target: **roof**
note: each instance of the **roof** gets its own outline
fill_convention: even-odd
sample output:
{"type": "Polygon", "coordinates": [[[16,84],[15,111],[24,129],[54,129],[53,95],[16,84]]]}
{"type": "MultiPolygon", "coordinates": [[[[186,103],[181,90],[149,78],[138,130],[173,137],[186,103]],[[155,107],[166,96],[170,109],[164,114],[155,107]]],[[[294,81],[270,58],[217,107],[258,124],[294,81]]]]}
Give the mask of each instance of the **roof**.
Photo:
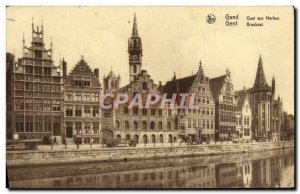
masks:
{"type": "Polygon", "coordinates": [[[215,102],[219,101],[218,100],[218,98],[221,92],[222,86],[223,88],[223,84],[225,81],[226,75],[223,75],[215,78],[213,78],[209,80],[209,84],[212,96],[213,96],[215,102]]]}
{"type": "Polygon", "coordinates": [[[243,90],[235,91],[235,93],[234,91],[237,102],[237,111],[242,111],[243,106],[247,97],[247,91],[245,87],[243,90]]]}
{"type": "Polygon", "coordinates": [[[162,89],[163,93],[167,93],[167,97],[172,97],[173,93],[188,93],[195,79],[197,74],[195,75],[194,75],[178,79],[176,79],[176,76],[173,80],[166,82],[162,89]]]}
{"type": "Polygon", "coordinates": [[[258,87],[259,86],[268,86],[268,84],[267,84],[264,72],[262,59],[260,54],[259,63],[258,61],[258,65],[255,81],[254,86],[258,87]]]}

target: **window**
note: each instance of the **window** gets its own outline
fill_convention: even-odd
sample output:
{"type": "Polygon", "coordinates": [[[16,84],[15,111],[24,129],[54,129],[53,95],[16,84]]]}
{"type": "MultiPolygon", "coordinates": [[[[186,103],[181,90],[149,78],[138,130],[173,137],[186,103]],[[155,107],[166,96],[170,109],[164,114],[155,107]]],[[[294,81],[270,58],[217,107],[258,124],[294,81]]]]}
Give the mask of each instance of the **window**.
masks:
{"type": "Polygon", "coordinates": [[[191,128],[191,119],[189,117],[188,122],[188,128],[191,128]]]}
{"type": "Polygon", "coordinates": [[[147,109],[144,108],[143,111],[143,115],[147,115],[147,109]]]}
{"type": "Polygon", "coordinates": [[[147,83],[145,82],[143,82],[143,90],[147,90],[147,83]]]}
{"type": "Polygon", "coordinates": [[[244,125],[247,125],[247,120],[245,116],[244,119],[244,125]]]}
{"type": "Polygon", "coordinates": [[[205,93],[206,92],[206,88],[202,88],[202,92],[205,93]]]}
{"type": "Polygon", "coordinates": [[[129,129],[129,122],[127,121],[125,121],[125,129],[129,129]]]}
{"type": "Polygon", "coordinates": [[[24,110],[24,100],[20,98],[16,98],[15,103],[15,109],[18,110],[24,110]]]}
{"type": "Polygon", "coordinates": [[[35,117],[34,130],[36,132],[42,132],[43,128],[42,125],[43,127],[42,116],[37,116],[35,117]]]}
{"type": "Polygon", "coordinates": [[[155,115],[155,109],[151,109],[151,115],[155,115]]]}
{"type": "Polygon", "coordinates": [[[206,101],[207,103],[208,105],[209,103],[209,99],[208,97],[206,101]]]}
{"type": "Polygon", "coordinates": [[[80,122],[75,122],[75,129],[77,133],[77,134],[81,134],[82,127],[82,123],[80,122]]]}
{"type": "Polygon", "coordinates": [[[33,132],[33,116],[26,116],[25,119],[25,132],[33,132]]]}
{"type": "Polygon", "coordinates": [[[99,101],[99,93],[92,93],[92,98],[91,96],[93,102],[94,100],[95,102],[99,101]]]}
{"type": "Polygon", "coordinates": [[[60,105],[59,100],[53,100],[52,105],[52,110],[55,111],[60,111],[60,105]]]}
{"type": "Polygon", "coordinates": [[[36,50],[34,51],[35,57],[36,58],[42,58],[42,51],[40,50],[36,50]]]}
{"type": "Polygon", "coordinates": [[[171,128],[171,122],[168,122],[167,125],[167,129],[170,130],[171,128]]]}
{"type": "Polygon", "coordinates": [[[51,68],[47,67],[44,67],[44,75],[51,75],[51,68]]]}
{"type": "Polygon", "coordinates": [[[66,92],[66,100],[73,100],[73,92],[66,92]]]}
{"type": "Polygon", "coordinates": [[[34,90],[37,91],[42,91],[42,84],[38,83],[35,83],[34,86],[34,90]]]}
{"type": "Polygon", "coordinates": [[[196,123],[197,125],[196,120],[197,119],[194,119],[193,122],[193,128],[196,128],[196,123]]]}
{"type": "Polygon", "coordinates": [[[84,94],[84,99],[82,100],[86,101],[90,101],[90,93],[88,92],[84,92],[83,96],[84,94]]]}
{"type": "Polygon", "coordinates": [[[76,106],[75,109],[75,116],[77,117],[81,117],[82,111],[82,110],[81,106],[76,106]]]}
{"type": "Polygon", "coordinates": [[[137,72],[137,68],[136,65],[133,65],[133,73],[136,73],[137,72]]]}
{"type": "Polygon", "coordinates": [[[41,75],[42,73],[42,67],[39,67],[35,66],[34,68],[35,74],[41,75]]]}
{"type": "Polygon", "coordinates": [[[90,86],[90,81],[84,81],[83,84],[85,86],[90,86]]]}
{"type": "Polygon", "coordinates": [[[103,114],[104,118],[110,118],[111,116],[111,110],[105,109],[104,111],[103,109],[103,114]]]}
{"type": "Polygon", "coordinates": [[[153,120],[150,124],[150,129],[155,129],[155,122],[153,120]]]}
{"type": "Polygon", "coordinates": [[[124,107],[124,114],[129,114],[129,110],[128,107],[124,107]]]}
{"type": "Polygon", "coordinates": [[[74,80],[74,85],[77,86],[82,86],[82,80],[74,80]]]}
{"type": "Polygon", "coordinates": [[[80,101],[81,101],[81,96],[82,96],[81,92],[77,91],[75,93],[75,100],[80,101]]]}
{"type": "Polygon", "coordinates": [[[134,129],[137,130],[138,129],[138,125],[137,121],[134,121],[134,129]]]}
{"type": "Polygon", "coordinates": [[[86,117],[90,117],[90,107],[88,106],[84,106],[84,116],[86,117]]]}
{"type": "Polygon", "coordinates": [[[134,115],[138,115],[138,108],[134,107],[136,108],[133,108],[133,113],[134,115]]]}
{"type": "Polygon", "coordinates": [[[51,116],[44,116],[44,132],[51,132],[52,131],[51,128],[52,127],[51,124],[51,116]]]}
{"type": "Polygon", "coordinates": [[[162,109],[159,109],[159,114],[161,117],[162,113],[162,109]]]}
{"type": "Polygon", "coordinates": [[[211,129],[214,129],[214,122],[215,121],[211,120],[211,129]]]}
{"type": "Polygon", "coordinates": [[[116,121],[116,129],[120,129],[120,122],[118,121],[116,121]]]}
{"type": "Polygon", "coordinates": [[[25,99],[25,109],[28,110],[33,110],[33,100],[31,99],[25,99]]]}
{"type": "Polygon", "coordinates": [[[51,91],[51,85],[49,84],[45,84],[43,85],[44,87],[44,91],[51,91]]]}
{"type": "Polygon", "coordinates": [[[23,121],[24,117],[22,116],[16,116],[15,119],[16,123],[15,121],[16,132],[24,132],[24,119],[23,121]]]}
{"type": "Polygon", "coordinates": [[[161,131],[162,127],[162,122],[158,122],[158,129],[160,129],[161,131]]]}
{"type": "Polygon", "coordinates": [[[202,115],[205,115],[205,108],[202,108],[202,115]]]}
{"type": "Polygon", "coordinates": [[[25,73],[32,74],[33,72],[33,67],[31,66],[25,66],[25,73]]]}
{"type": "Polygon", "coordinates": [[[47,111],[51,111],[51,100],[44,99],[44,110],[47,111]]]}
{"type": "Polygon", "coordinates": [[[73,116],[73,107],[71,106],[66,106],[66,116],[73,116]]]}
{"type": "Polygon", "coordinates": [[[33,83],[25,83],[25,89],[28,90],[33,90],[33,83]]]}
{"type": "Polygon", "coordinates": [[[94,122],[93,125],[93,132],[94,134],[98,134],[99,132],[99,122],[94,122]]]}
{"type": "Polygon", "coordinates": [[[172,116],[172,110],[170,108],[168,111],[168,116],[172,116]]]}
{"type": "Polygon", "coordinates": [[[93,117],[98,117],[99,115],[99,106],[93,106],[93,117]]]}
{"type": "Polygon", "coordinates": [[[212,108],[211,111],[211,115],[215,115],[214,114],[213,112],[214,112],[212,108]]]}
{"type": "Polygon", "coordinates": [[[84,122],[84,133],[88,134],[89,132],[90,134],[90,123],[88,122],[84,122]]]}
{"type": "Polygon", "coordinates": [[[142,129],[147,129],[147,125],[146,121],[143,121],[142,124],[142,129]]]}

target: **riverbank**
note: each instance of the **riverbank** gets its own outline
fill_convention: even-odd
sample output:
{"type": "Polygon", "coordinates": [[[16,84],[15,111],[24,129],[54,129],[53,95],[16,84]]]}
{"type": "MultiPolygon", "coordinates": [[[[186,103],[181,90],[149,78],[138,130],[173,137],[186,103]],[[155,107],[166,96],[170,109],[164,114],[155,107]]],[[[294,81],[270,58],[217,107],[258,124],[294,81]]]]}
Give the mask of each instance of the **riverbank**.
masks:
{"type": "Polygon", "coordinates": [[[211,155],[215,155],[237,153],[259,152],[263,151],[279,149],[294,148],[294,142],[261,142],[259,143],[231,144],[218,144],[183,146],[153,147],[125,147],[109,148],[83,149],[75,150],[76,149],[68,150],[36,150],[14,151],[7,151],[6,158],[7,156],[7,163],[8,167],[40,166],[41,165],[53,165],[73,163],[102,162],[121,161],[136,160],[148,158],[155,158],[188,157],[211,155]]]}

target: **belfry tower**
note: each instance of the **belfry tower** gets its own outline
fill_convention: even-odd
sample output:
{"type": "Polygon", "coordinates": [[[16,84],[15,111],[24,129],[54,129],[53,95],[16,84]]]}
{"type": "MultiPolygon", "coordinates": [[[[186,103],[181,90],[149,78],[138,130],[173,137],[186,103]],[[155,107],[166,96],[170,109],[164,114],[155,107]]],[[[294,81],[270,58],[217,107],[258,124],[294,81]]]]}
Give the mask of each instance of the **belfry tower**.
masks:
{"type": "Polygon", "coordinates": [[[132,36],[129,38],[128,43],[129,62],[129,68],[130,82],[135,81],[137,77],[141,72],[142,64],[142,42],[140,37],[139,36],[137,27],[137,23],[136,14],[134,14],[134,19],[132,32],[132,36]]]}

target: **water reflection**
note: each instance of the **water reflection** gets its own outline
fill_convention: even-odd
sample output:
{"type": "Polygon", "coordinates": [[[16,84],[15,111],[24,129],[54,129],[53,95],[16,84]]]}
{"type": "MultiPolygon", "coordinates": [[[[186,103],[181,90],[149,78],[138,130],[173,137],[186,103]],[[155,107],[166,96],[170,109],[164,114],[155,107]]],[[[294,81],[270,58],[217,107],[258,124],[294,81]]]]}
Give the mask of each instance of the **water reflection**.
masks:
{"type": "Polygon", "coordinates": [[[213,156],[189,158],[180,158],[158,159],[123,162],[99,163],[64,165],[24,168],[19,168],[9,169],[9,173],[10,187],[41,187],[46,188],[57,187],[68,188],[72,187],[99,188],[246,188],[253,188],[263,187],[267,188],[274,187],[294,187],[294,150],[280,151],[273,151],[235,155],[213,156]]]}

